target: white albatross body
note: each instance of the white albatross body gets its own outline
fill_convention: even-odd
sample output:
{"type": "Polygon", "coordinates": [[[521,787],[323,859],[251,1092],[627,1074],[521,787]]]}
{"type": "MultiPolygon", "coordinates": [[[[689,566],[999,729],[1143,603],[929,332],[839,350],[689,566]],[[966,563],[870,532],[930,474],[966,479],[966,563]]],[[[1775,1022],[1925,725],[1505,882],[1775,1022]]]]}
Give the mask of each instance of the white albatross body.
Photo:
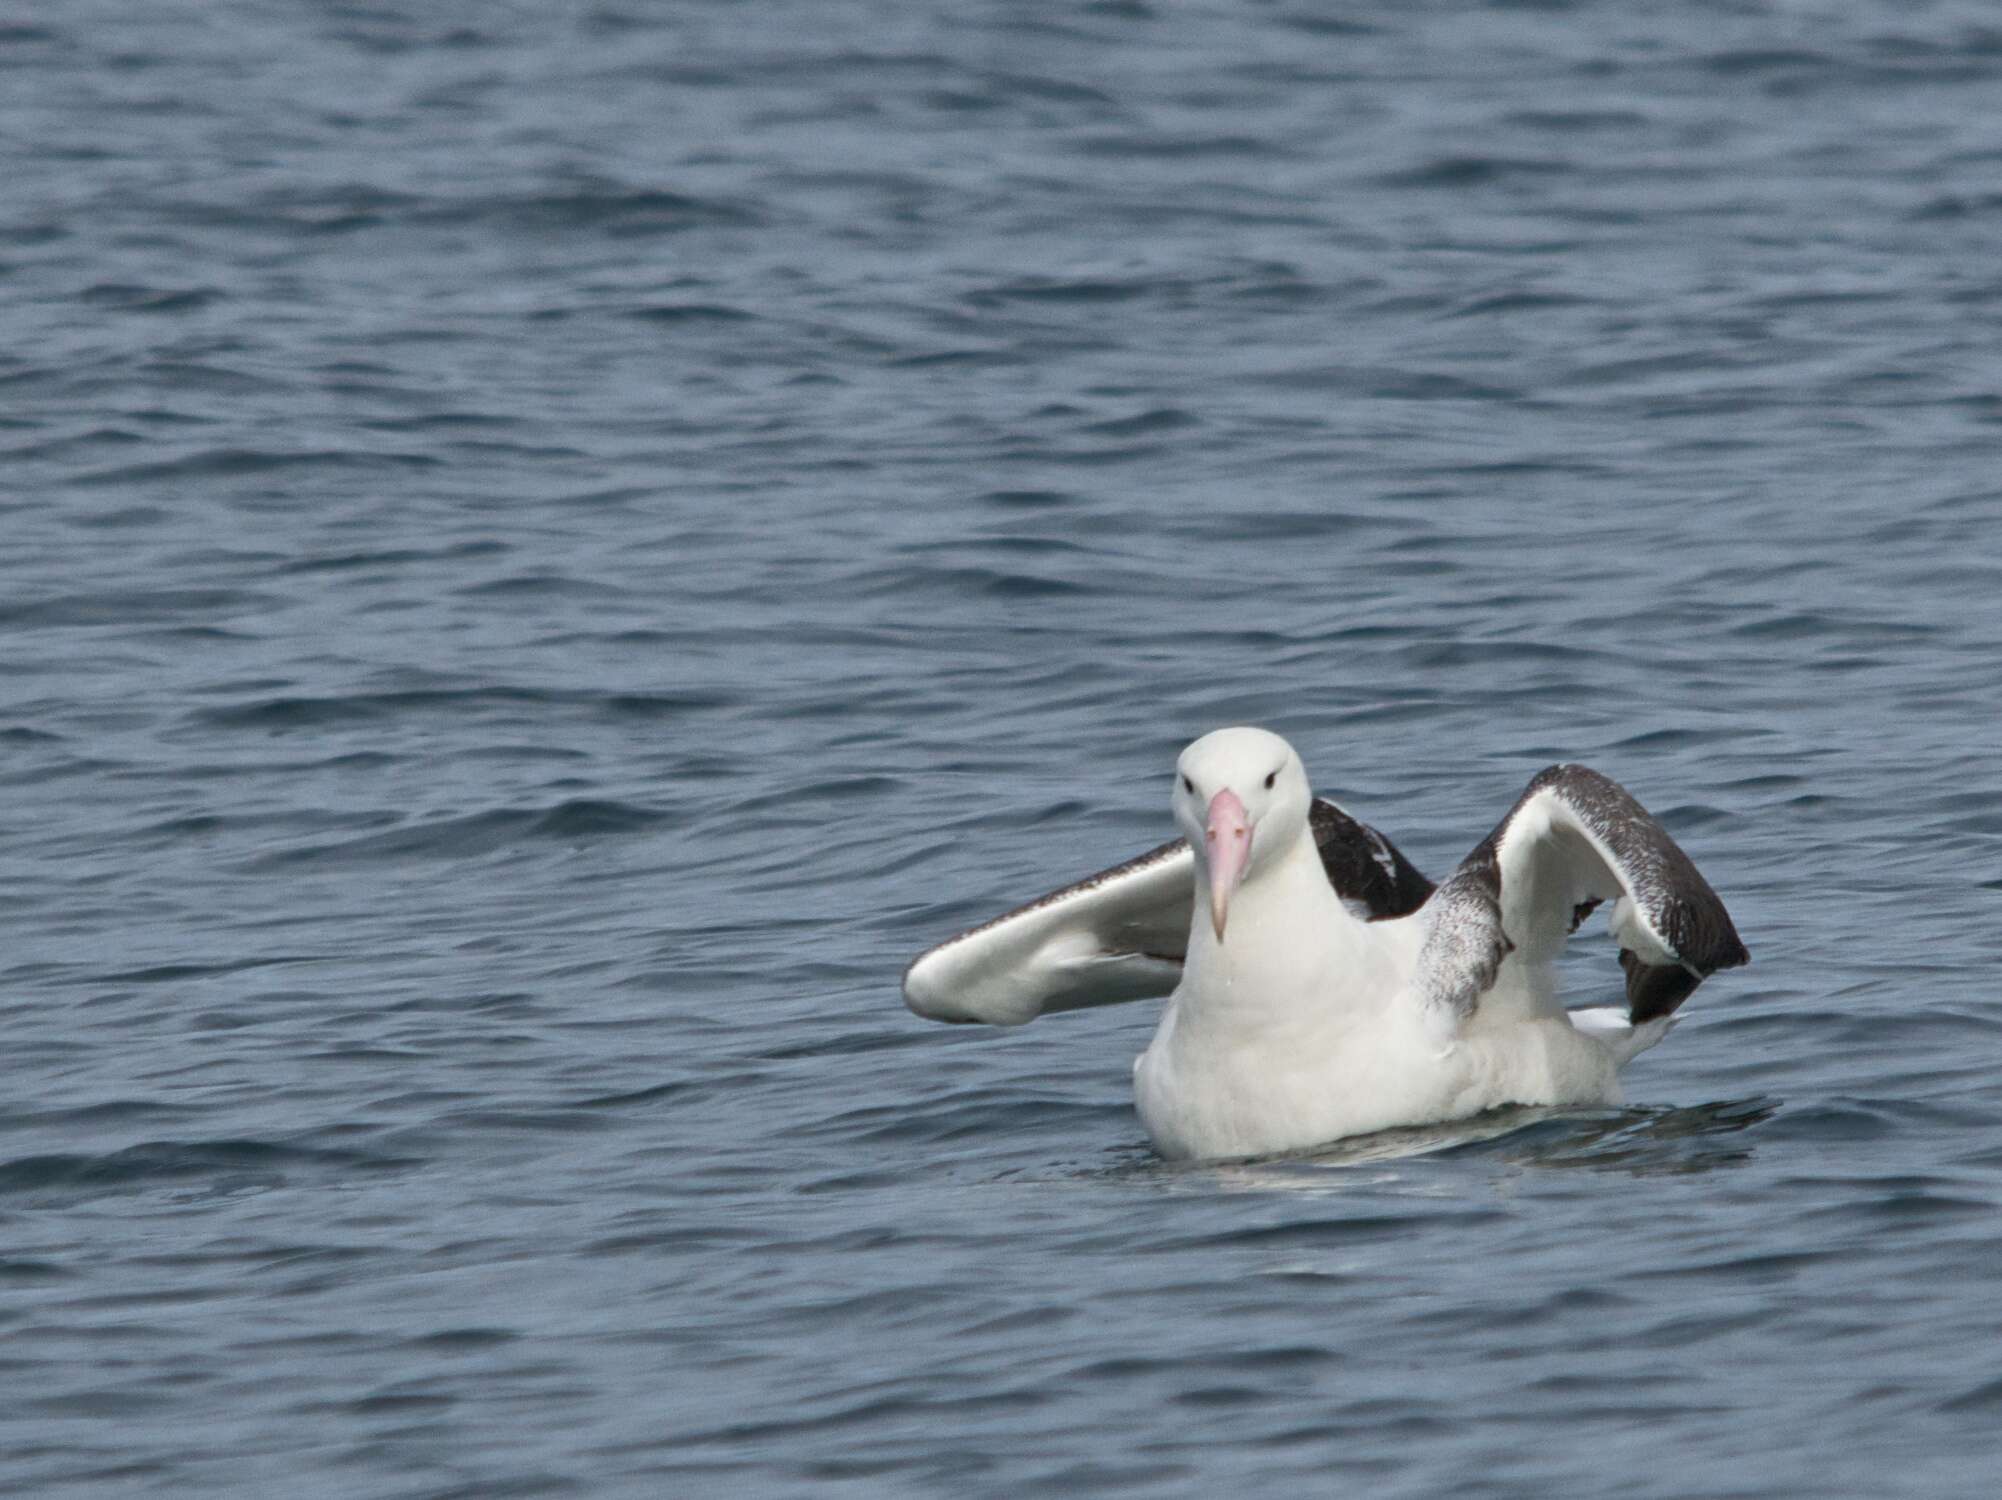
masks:
{"type": "Polygon", "coordinates": [[[1537,778],[1498,828],[1435,889],[1381,835],[1312,797],[1297,754],[1266,730],[1229,728],[1198,739],[1178,760],[1173,806],[1188,843],[1166,846],[942,944],[910,966],[904,992],[913,1010],[935,1018],[1019,1024],[1042,1011],[1130,999],[1174,985],[1153,1041],[1134,1065],[1135,1106],[1156,1150],[1169,1158],[1235,1158],[1281,1154],[1376,1130],[1461,1119],[1501,1105],[1602,1105],[1620,1100],[1619,1067],[1667,1034],[1675,1008],[1706,974],[1748,958],[1721,903],[1670,837],[1620,787],[1584,767],[1554,767],[1537,778]],[[1582,915],[1608,899],[1628,978],[1628,1007],[1566,1012],[1557,996],[1553,962],[1582,915]]]}

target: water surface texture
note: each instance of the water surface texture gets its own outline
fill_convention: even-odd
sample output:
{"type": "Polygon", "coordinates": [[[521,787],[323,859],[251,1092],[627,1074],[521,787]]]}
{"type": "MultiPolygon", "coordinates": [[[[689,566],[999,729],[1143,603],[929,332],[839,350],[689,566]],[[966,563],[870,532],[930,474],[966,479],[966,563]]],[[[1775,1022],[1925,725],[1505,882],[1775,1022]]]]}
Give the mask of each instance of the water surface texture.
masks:
{"type": "MultiPolygon", "coordinates": [[[[78,3],[21,7],[0,52],[0,1491],[37,1495],[1218,1495],[1993,1496],[2002,1472],[2002,259],[2002,24],[1988,3],[967,3],[78,3]],[[1169,1169],[1149,1157],[1127,1090],[1155,1005],[1056,1017],[1011,1034],[922,1024],[896,993],[906,959],[969,921],[1166,838],[1171,758],[1196,733],[1248,720],[1289,735],[1317,781],[1441,875],[1551,760],[1593,763],[1657,811],[1728,899],[1755,963],[1707,984],[1616,1111],[1518,1114],[1277,1164],[1169,1169]]],[[[1579,1003],[1618,992],[1603,938],[1570,963],[1579,1003]]]]}

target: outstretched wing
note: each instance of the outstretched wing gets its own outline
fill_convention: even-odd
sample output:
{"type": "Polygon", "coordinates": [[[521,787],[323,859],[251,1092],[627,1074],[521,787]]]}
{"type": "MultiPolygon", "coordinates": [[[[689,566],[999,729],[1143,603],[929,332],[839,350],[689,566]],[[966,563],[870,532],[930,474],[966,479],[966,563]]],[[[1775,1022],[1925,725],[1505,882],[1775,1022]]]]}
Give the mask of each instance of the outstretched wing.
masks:
{"type": "MultiPolygon", "coordinates": [[[[905,973],[902,992],[917,1014],[942,1021],[1016,1025],[1042,1014],[1166,995],[1179,982],[1194,905],[1194,856],[1185,840],[1178,839],[959,934],[918,957],[905,973]]],[[[1407,915],[1422,906],[1434,887],[1386,837],[1324,799],[1314,801],[1309,821],[1332,887],[1353,911],[1370,920],[1407,915]]]]}
{"type": "Polygon", "coordinates": [[[1178,839],[1036,900],[952,938],[916,958],[906,972],[902,986],[906,1002],[915,1013],[937,1020],[1017,1025],[1044,1013],[1133,1000],[1168,993],[1180,979],[1193,899],[1194,857],[1186,841],[1178,839]]]}
{"type": "Polygon", "coordinates": [[[1614,902],[1609,926],[1621,949],[1631,1025],[1669,1016],[1711,973],[1750,961],[1722,901],[1670,835],[1618,783],[1584,766],[1558,765],[1537,774],[1510,812],[1442,885],[1430,904],[1433,917],[1419,960],[1419,985],[1425,997],[1461,1018],[1469,1017],[1511,953],[1520,953],[1527,963],[1546,963],[1560,953],[1568,936],[1602,902],[1614,902]]]}

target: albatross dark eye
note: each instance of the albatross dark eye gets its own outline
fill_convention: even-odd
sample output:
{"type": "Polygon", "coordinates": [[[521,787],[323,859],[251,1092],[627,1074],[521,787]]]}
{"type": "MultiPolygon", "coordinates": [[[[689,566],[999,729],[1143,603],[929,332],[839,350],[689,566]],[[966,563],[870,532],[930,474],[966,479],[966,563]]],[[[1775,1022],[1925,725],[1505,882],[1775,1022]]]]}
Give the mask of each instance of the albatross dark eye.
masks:
{"type": "Polygon", "coordinates": [[[1269,773],[1264,782],[1265,789],[1270,790],[1274,788],[1276,784],[1276,780],[1279,773],[1276,768],[1273,772],[1269,773]]]}

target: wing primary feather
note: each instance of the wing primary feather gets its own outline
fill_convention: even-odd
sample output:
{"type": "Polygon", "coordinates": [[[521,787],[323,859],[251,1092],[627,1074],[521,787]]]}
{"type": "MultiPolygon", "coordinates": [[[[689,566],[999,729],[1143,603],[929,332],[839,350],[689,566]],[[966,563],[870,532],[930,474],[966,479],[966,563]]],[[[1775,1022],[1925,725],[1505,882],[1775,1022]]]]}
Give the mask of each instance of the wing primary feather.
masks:
{"type": "Polygon", "coordinates": [[[1623,941],[1622,962],[1627,973],[1630,1010],[1635,1025],[1672,1013],[1710,974],[1751,961],[1725,905],[1692,860],[1661,824],[1619,783],[1587,766],[1567,764],[1548,768],[1532,781],[1523,801],[1546,792],[1557,798],[1617,878],[1640,921],[1665,952],[1646,955],[1623,941]]]}
{"type": "Polygon", "coordinates": [[[916,1013],[935,1020],[1017,1025],[1049,1012],[1142,999],[1169,993],[1179,978],[1193,902],[1193,856],[1185,840],[1177,839],[1047,894],[947,939],[919,956],[906,970],[902,988],[907,1005],[916,1013]]]}
{"type": "Polygon", "coordinates": [[[1494,982],[1503,959],[1520,946],[1534,962],[1549,960],[1594,909],[1613,898],[1613,929],[1621,944],[1630,1024],[1637,1026],[1672,1015],[1706,977],[1750,959],[1722,901],[1669,833],[1618,783],[1589,767],[1562,763],[1535,775],[1511,809],[1441,886],[1427,907],[1433,918],[1420,958],[1420,979],[1426,995],[1466,1017],[1494,982]]]}
{"type": "Polygon", "coordinates": [[[1419,909],[1432,894],[1435,887],[1386,836],[1327,799],[1316,798],[1310,807],[1310,827],[1332,889],[1366,920],[1377,921],[1408,915],[1419,909]]]}

